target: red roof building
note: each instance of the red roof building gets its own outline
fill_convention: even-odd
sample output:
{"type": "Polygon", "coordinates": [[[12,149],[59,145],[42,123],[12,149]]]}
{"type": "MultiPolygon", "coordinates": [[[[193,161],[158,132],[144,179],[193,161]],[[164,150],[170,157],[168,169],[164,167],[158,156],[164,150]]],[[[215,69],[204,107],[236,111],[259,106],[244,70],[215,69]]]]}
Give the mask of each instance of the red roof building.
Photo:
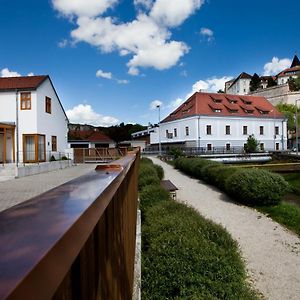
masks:
{"type": "Polygon", "coordinates": [[[256,96],[223,94],[221,93],[204,93],[196,92],[174,111],[162,120],[158,129],[150,136],[151,144],[156,144],[160,142],[166,145],[174,144],[183,145],[187,147],[203,147],[210,151],[215,147],[224,148],[230,151],[233,147],[242,149],[247,140],[248,136],[253,134],[259,142],[261,150],[265,149],[278,150],[286,149],[287,133],[285,117],[269,102],[264,97],[256,96]]]}

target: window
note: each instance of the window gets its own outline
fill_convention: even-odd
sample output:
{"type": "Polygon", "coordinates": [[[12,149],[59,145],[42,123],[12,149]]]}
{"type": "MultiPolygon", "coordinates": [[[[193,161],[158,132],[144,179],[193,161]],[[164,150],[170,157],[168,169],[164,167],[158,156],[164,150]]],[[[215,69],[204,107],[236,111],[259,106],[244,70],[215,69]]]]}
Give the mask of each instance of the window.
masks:
{"type": "Polygon", "coordinates": [[[207,125],[206,127],[206,131],[207,135],[211,135],[212,134],[211,131],[211,125],[207,125]]]}
{"type": "Polygon", "coordinates": [[[247,131],[247,126],[243,126],[243,135],[247,135],[248,134],[247,131]]]}
{"type": "Polygon", "coordinates": [[[166,130],[166,136],[168,139],[169,134],[168,130],[166,130]]]}
{"type": "Polygon", "coordinates": [[[263,135],[264,133],[264,126],[260,126],[260,135],[263,135]]]}
{"type": "Polygon", "coordinates": [[[277,151],[280,150],[279,147],[279,143],[276,143],[275,148],[277,151]]]}
{"type": "Polygon", "coordinates": [[[174,132],[174,137],[177,137],[177,129],[175,127],[174,132]]]}
{"type": "Polygon", "coordinates": [[[21,93],[21,110],[31,110],[31,93],[29,92],[25,93],[21,93]]]}
{"type": "Polygon", "coordinates": [[[279,127],[277,126],[275,126],[275,135],[279,135],[279,127]]]}
{"type": "Polygon", "coordinates": [[[46,160],[45,148],[45,135],[34,134],[30,134],[28,135],[23,135],[23,161],[26,162],[41,162],[46,160]]]}
{"type": "Polygon", "coordinates": [[[226,151],[230,151],[230,143],[227,143],[226,146],[226,151]]]}
{"type": "Polygon", "coordinates": [[[230,135],[230,126],[228,125],[226,125],[225,131],[226,135],[230,135]]]}
{"type": "Polygon", "coordinates": [[[212,144],[207,144],[207,151],[211,151],[212,149],[212,144]]]}
{"type": "Polygon", "coordinates": [[[260,150],[263,151],[264,151],[264,143],[260,143],[260,150]]]}
{"type": "Polygon", "coordinates": [[[56,136],[52,136],[51,139],[52,151],[56,152],[57,150],[57,137],[56,136]]]}
{"type": "Polygon", "coordinates": [[[46,113],[52,114],[51,113],[51,98],[50,98],[46,96],[45,99],[45,109],[46,113]]]}
{"type": "Polygon", "coordinates": [[[187,127],[189,126],[185,127],[186,136],[189,136],[189,127],[187,127]]]}

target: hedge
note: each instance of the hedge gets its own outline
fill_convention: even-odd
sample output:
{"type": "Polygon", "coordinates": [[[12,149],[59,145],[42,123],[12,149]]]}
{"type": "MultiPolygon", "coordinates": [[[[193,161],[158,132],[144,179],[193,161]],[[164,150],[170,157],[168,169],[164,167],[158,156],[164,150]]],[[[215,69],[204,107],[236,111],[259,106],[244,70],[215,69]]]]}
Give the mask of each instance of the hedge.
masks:
{"type": "Polygon", "coordinates": [[[233,196],[238,201],[246,204],[255,205],[274,205],[279,204],[282,198],[288,190],[289,186],[282,176],[265,170],[257,169],[240,169],[227,179],[226,186],[226,190],[228,194],[233,196]]]}
{"type": "Polygon", "coordinates": [[[180,158],[175,161],[175,167],[192,176],[205,181],[208,183],[216,186],[231,196],[237,201],[244,204],[253,205],[274,205],[279,203],[288,190],[289,186],[282,176],[270,172],[265,170],[257,169],[242,169],[235,167],[231,167],[215,162],[198,158],[196,159],[180,158]]]}
{"type": "MultiPolygon", "coordinates": [[[[142,215],[142,300],[163,299],[257,299],[255,293],[251,290],[246,282],[246,275],[243,263],[239,255],[237,244],[223,228],[200,216],[195,210],[177,202],[171,199],[169,193],[160,187],[158,178],[162,171],[150,161],[142,158],[139,172],[140,204],[142,215]],[[150,178],[156,178],[149,184],[144,183],[150,178]]],[[[197,160],[195,162],[203,163],[197,160]]]]}

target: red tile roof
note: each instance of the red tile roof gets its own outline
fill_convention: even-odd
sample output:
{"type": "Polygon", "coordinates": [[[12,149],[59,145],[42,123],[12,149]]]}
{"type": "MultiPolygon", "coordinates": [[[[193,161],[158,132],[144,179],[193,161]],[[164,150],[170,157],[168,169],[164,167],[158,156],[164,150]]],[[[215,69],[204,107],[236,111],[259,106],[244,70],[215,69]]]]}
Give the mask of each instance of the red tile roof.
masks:
{"type": "Polygon", "coordinates": [[[113,142],[113,140],[109,137],[103,133],[99,131],[87,130],[89,131],[70,130],[68,134],[68,139],[74,141],[80,141],[99,142],[113,142]]]}
{"type": "Polygon", "coordinates": [[[286,69],[281,72],[276,76],[280,77],[291,76],[295,74],[289,74],[291,71],[291,73],[294,72],[297,74],[300,73],[300,66],[294,66],[296,67],[288,68],[286,69]]]}
{"type": "Polygon", "coordinates": [[[197,115],[214,116],[229,117],[234,116],[241,117],[272,118],[285,118],[266,98],[259,96],[249,96],[245,95],[241,96],[237,95],[220,94],[210,93],[202,93],[196,92],[178,108],[163,120],[162,122],[167,122],[197,115]],[[216,100],[219,102],[215,102],[214,99],[216,100]]]}
{"type": "Polygon", "coordinates": [[[0,91],[3,90],[17,90],[15,89],[24,90],[34,90],[43,82],[49,77],[45,75],[40,75],[42,76],[35,76],[15,77],[0,77],[0,91]]]}

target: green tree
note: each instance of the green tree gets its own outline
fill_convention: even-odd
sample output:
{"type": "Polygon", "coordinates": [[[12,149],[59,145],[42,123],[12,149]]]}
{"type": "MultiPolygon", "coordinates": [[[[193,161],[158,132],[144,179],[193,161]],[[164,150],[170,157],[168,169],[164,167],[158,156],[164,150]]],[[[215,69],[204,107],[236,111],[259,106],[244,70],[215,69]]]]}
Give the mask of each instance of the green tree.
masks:
{"type": "MultiPolygon", "coordinates": [[[[296,117],[296,106],[293,104],[289,104],[281,103],[276,106],[276,107],[280,112],[284,114],[284,115],[287,119],[287,127],[289,131],[295,131],[296,125],[295,119],[296,117]]],[[[299,125],[300,123],[300,109],[298,109],[299,113],[298,122],[299,125]]]]}
{"type": "Polygon", "coordinates": [[[259,142],[258,142],[253,134],[251,135],[249,135],[247,139],[247,144],[246,142],[245,149],[246,153],[253,153],[258,151],[258,146],[259,142]]]}
{"type": "Polygon", "coordinates": [[[258,74],[254,73],[254,74],[251,79],[250,84],[250,91],[252,91],[252,92],[257,90],[260,86],[261,82],[260,77],[259,78],[258,74]]]}
{"type": "Polygon", "coordinates": [[[269,77],[267,81],[267,88],[272,87],[277,85],[277,82],[272,78],[274,77],[269,77]]]}
{"type": "Polygon", "coordinates": [[[288,80],[289,87],[290,91],[299,91],[300,89],[300,74],[298,74],[296,78],[290,77],[288,80]]]}

